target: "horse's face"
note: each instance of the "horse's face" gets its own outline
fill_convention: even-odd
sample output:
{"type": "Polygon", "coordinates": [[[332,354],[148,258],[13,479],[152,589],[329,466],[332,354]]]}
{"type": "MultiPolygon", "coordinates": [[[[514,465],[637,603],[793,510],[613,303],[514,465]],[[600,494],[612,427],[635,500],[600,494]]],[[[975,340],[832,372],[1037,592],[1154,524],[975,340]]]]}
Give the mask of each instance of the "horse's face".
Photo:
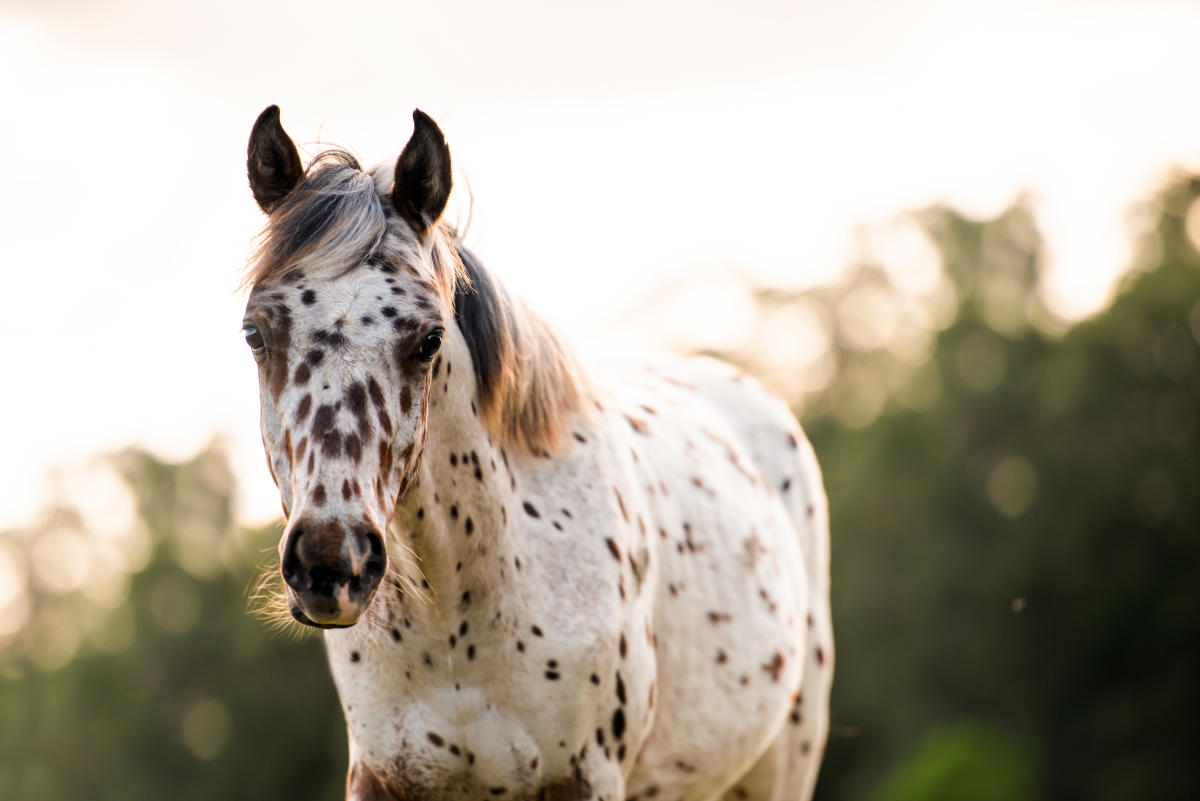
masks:
{"type": "Polygon", "coordinates": [[[413,474],[423,444],[431,376],[447,323],[444,295],[427,276],[431,275],[428,229],[443,210],[449,189],[449,156],[440,132],[429,118],[416,114],[417,129],[398,164],[392,197],[373,197],[376,180],[342,164],[340,175],[359,187],[327,187],[333,200],[321,198],[322,174],[301,175],[294,145],[278,125],[278,111],[271,108],[261,116],[250,141],[249,172],[256,199],[270,215],[267,237],[290,235],[289,216],[301,218],[301,231],[323,224],[322,216],[355,191],[362,192],[381,227],[368,254],[338,264],[322,263],[320,248],[298,251],[254,286],[245,313],[244,334],[259,368],[262,434],[270,469],[278,486],[287,523],[278,548],[290,612],[301,623],[324,628],[354,625],[369,605],[388,565],[384,534],[398,499],[413,474]],[[404,194],[415,181],[418,199],[404,194]]]}

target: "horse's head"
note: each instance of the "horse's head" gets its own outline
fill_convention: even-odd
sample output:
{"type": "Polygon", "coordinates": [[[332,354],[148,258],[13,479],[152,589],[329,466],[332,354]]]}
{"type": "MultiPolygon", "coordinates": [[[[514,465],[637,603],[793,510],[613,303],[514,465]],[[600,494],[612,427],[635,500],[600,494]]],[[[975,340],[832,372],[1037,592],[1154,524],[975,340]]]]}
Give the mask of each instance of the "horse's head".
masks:
{"type": "Polygon", "coordinates": [[[429,390],[453,298],[456,259],[436,225],[446,205],[451,185],[449,153],[438,125],[420,111],[414,112],[415,130],[397,162],[366,172],[345,152],[324,153],[303,171],[296,147],[280,125],[278,108],[271,106],[256,121],[248,147],[248,175],[255,198],[269,218],[249,281],[252,287],[244,319],[245,339],[259,367],[262,434],[271,472],[279,488],[287,523],[279,548],[289,610],[299,622],[319,627],[353,626],[368,607],[386,569],[385,531],[396,504],[412,475],[424,441],[429,390]]]}

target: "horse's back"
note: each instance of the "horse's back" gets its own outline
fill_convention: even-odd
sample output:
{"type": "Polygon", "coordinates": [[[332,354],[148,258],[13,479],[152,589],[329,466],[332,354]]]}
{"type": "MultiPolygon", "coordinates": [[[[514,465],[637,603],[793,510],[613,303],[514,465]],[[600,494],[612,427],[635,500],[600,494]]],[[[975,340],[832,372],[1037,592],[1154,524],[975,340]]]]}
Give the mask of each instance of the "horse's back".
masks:
{"type": "Polygon", "coordinates": [[[633,435],[630,439],[639,476],[648,479],[644,499],[659,533],[655,620],[660,698],[654,730],[628,784],[629,796],[663,794],[686,799],[710,799],[726,789],[752,801],[808,798],[825,735],[832,647],[828,599],[828,533],[826,503],[819,470],[811,448],[787,406],[739,370],[709,359],[689,359],[657,363],[617,394],[633,435]]]}

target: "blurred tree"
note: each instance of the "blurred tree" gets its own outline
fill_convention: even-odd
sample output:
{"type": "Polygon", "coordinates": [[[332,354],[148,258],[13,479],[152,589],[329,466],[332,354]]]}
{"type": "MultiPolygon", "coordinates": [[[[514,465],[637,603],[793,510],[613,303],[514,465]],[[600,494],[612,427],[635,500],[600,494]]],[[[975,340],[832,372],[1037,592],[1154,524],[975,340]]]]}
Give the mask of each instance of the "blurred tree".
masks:
{"type": "MultiPolygon", "coordinates": [[[[938,250],[955,304],[947,326],[936,334],[928,363],[905,369],[885,349],[843,348],[832,382],[804,400],[808,429],[821,458],[832,506],[834,615],[838,646],[833,735],[818,792],[819,799],[981,798],[1138,799],[1189,798],[1200,784],[1199,752],[1200,666],[1200,451],[1196,438],[1200,393],[1196,354],[1200,334],[1199,180],[1180,176],[1151,204],[1158,220],[1141,238],[1139,265],[1111,308],[1060,337],[1037,292],[1044,249],[1023,200],[994,220],[974,221],[940,207],[918,216],[938,250]],[[842,412],[847,393],[869,384],[874,374],[887,393],[870,424],[842,412]],[[863,368],[868,379],[847,379],[863,368]]],[[[822,290],[834,308],[856,284],[822,290]]],[[[884,270],[864,268],[878,285],[887,286],[884,270]]],[[[831,342],[854,342],[853,334],[834,329],[831,342]]],[[[779,293],[765,293],[765,304],[779,304],[779,293]]],[[[856,321],[829,314],[838,327],[856,321]]]]}
{"type": "MultiPolygon", "coordinates": [[[[247,612],[247,588],[278,535],[277,526],[249,532],[232,524],[232,480],[223,453],[211,447],[184,464],[167,464],[139,450],[120,454],[115,461],[134,492],[138,524],[152,535],[148,560],[129,582],[127,598],[91,634],[80,655],[63,667],[39,667],[38,639],[54,635],[47,626],[69,627],[78,622],[57,613],[51,619],[32,615],[21,635],[0,651],[6,677],[0,685],[0,798],[27,801],[81,799],[337,798],[342,790],[346,753],[344,727],[318,638],[289,639],[271,634],[247,612]]],[[[34,586],[36,608],[88,608],[82,590],[72,597],[34,586]]],[[[17,538],[9,531],[8,541],[36,542],[36,538],[17,538]]],[[[64,508],[49,517],[72,516],[64,508]]]]}

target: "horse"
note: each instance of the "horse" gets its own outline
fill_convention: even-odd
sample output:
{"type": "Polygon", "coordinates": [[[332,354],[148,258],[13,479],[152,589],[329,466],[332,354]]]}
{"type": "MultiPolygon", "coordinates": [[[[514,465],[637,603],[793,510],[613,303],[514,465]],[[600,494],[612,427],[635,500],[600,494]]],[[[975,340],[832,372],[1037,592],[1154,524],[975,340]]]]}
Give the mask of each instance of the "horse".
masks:
{"type": "Polygon", "coordinates": [[[827,501],[814,451],[787,406],[740,371],[711,359],[647,358],[644,364],[584,369],[551,328],[511,296],[442,218],[452,186],[450,152],[438,124],[416,109],[413,133],[397,159],[368,170],[342,149],[322,151],[305,168],[273,105],[254,123],[246,156],[250,187],[267,220],[245,278],[249,290],[243,332],[259,368],[262,439],[286,520],[278,548],[283,601],[295,622],[320,629],[348,731],[347,799],[498,801],[792,801],[811,798],[827,735],[833,664],[827,501]]]}

